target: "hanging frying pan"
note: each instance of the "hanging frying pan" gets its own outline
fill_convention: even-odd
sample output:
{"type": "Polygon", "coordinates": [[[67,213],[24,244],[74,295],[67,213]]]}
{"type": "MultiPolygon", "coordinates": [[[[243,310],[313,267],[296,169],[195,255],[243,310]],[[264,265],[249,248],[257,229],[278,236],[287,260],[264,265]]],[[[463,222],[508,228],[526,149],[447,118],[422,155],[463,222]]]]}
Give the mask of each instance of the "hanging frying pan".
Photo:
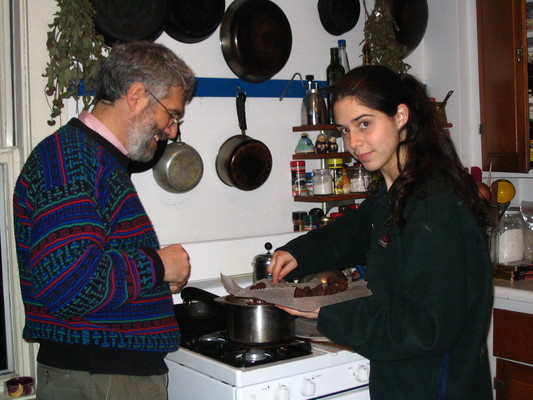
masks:
{"type": "Polygon", "coordinates": [[[153,169],[153,174],[156,181],[164,190],[173,193],[183,193],[191,190],[199,184],[203,174],[203,162],[198,152],[191,146],[181,141],[181,132],[178,130],[177,141],[172,143],[167,146],[163,154],[153,169]]]}
{"type": "Polygon", "coordinates": [[[288,19],[279,7],[269,0],[235,0],[228,8],[224,14],[221,24],[220,37],[222,52],[227,64],[237,77],[248,82],[257,83],[266,81],[281,70],[288,60],[292,46],[292,32],[288,19]]]}
{"type": "Polygon", "coordinates": [[[231,137],[224,142],[220,148],[216,160],[216,168],[218,176],[225,184],[247,191],[254,190],[261,186],[269,177],[272,167],[272,156],[267,146],[261,142],[246,135],[245,103],[246,95],[244,92],[237,93],[236,103],[239,125],[242,133],[231,137]]]}
{"type": "Polygon", "coordinates": [[[359,20],[360,10],[360,5],[359,0],[319,0],[317,7],[321,24],[328,33],[338,36],[343,34],[353,29],[359,20]]]}
{"type": "Polygon", "coordinates": [[[406,50],[402,57],[403,58],[407,57],[420,43],[425,33],[428,21],[428,9],[427,0],[383,0],[383,5],[387,7],[390,13],[398,26],[398,31],[396,37],[399,43],[406,46],[406,50]]]}
{"type": "Polygon", "coordinates": [[[207,39],[219,26],[223,16],[225,8],[225,0],[169,0],[169,16],[168,21],[165,27],[165,32],[175,40],[186,43],[196,43],[207,39]]]}
{"type": "Polygon", "coordinates": [[[95,11],[94,20],[96,30],[104,36],[104,40],[107,45],[112,46],[117,42],[125,42],[141,40],[147,40],[152,41],[158,38],[163,31],[168,18],[168,0],[90,0],[95,11]]]}

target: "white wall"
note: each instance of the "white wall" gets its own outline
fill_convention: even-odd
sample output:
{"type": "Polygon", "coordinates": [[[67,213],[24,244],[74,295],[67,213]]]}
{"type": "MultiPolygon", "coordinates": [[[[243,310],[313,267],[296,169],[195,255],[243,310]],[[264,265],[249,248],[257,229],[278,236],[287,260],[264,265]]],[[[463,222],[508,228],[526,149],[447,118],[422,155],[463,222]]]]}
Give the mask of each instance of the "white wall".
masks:
{"type": "MultiPolygon", "coordinates": [[[[134,182],[159,235],[162,244],[181,242],[206,251],[192,250],[193,278],[215,276],[221,271],[241,273],[249,264],[242,261],[213,264],[212,260],[201,255],[220,250],[219,242],[230,248],[234,243],[242,260],[251,260],[255,254],[263,252],[262,244],[272,237],[281,238],[292,230],[291,213],[295,210],[307,210],[321,205],[312,203],[295,203],[291,196],[289,163],[300,134],[292,132],[292,127],[300,124],[300,99],[285,99],[248,97],[246,104],[248,135],[264,142],[273,154],[273,170],[267,182],[256,191],[244,192],[223,184],[216,174],[215,161],[219,147],[228,138],[239,133],[234,98],[194,98],[187,108],[182,140],[199,150],[204,162],[204,175],[199,185],[187,194],[172,194],[161,189],[154,180],[151,171],[134,175],[134,182]]],[[[427,84],[429,95],[441,100],[449,90],[455,90],[446,109],[448,119],[453,125],[450,131],[464,164],[468,166],[481,165],[480,140],[477,130],[479,115],[475,2],[455,0],[428,0],[429,20],[424,40],[406,60],[413,68],[409,71],[427,84]]],[[[317,80],[325,80],[330,47],[336,46],[338,38],[346,39],[351,67],[359,65],[365,16],[362,5],[359,21],[353,30],[339,37],[328,34],[321,25],[314,0],[274,0],[283,10],[290,21],[293,35],[292,51],[286,66],[272,79],[290,79],[294,73],[314,74],[317,80]]],[[[54,0],[41,0],[28,7],[28,36],[29,56],[26,68],[29,75],[29,113],[31,124],[31,147],[52,131],[46,123],[49,112],[43,90],[46,81],[41,75],[48,61],[45,46],[47,26],[52,20],[56,4],[54,0]]],[[[185,59],[200,77],[236,78],[224,61],[219,43],[219,29],[206,40],[193,44],[177,42],[165,34],[158,39],[185,59]]],[[[530,181],[523,179],[524,175],[516,174],[511,178],[519,191],[514,204],[523,196],[533,198],[530,181]]],[[[367,0],[370,10],[374,1],[367,0]]],[[[314,166],[308,162],[308,170],[314,166]]],[[[317,133],[310,132],[312,139],[317,133]]],[[[68,119],[64,114],[62,123],[68,119]]]]}

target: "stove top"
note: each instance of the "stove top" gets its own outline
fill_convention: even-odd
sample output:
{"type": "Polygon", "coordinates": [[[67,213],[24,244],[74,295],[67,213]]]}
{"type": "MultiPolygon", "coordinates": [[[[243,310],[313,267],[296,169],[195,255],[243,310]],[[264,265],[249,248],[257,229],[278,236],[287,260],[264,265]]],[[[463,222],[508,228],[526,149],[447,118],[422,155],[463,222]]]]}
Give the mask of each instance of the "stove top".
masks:
{"type": "Polygon", "coordinates": [[[225,331],[218,331],[198,336],[187,337],[182,340],[182,347],[186,348],[193,351],[226,364],[236,367],[248,367],[266,364],[300,357],[312,354],[312,348],[311,344],[303,341],[296,340],[286,343],[273,346],[257,346],[249,347],[234,343],[228,340],[225,331]]]}

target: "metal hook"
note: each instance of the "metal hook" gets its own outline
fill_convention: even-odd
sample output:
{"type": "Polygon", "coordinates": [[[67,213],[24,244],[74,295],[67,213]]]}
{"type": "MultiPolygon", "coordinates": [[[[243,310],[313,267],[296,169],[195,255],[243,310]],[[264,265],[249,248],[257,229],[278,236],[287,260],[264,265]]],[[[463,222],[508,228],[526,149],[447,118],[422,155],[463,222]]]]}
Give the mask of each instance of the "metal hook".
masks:
{"type": "Polygon", "coordinates": [[[282,101],[286,93],[293,81],[296,76],[299,76],[302,86],[302,87],[306,88],[305,87],[302,77],[300,73],[296,72],[292,77],[287,85],[284,90],[281,96],[280,95],[279,101],[282,101]]]}

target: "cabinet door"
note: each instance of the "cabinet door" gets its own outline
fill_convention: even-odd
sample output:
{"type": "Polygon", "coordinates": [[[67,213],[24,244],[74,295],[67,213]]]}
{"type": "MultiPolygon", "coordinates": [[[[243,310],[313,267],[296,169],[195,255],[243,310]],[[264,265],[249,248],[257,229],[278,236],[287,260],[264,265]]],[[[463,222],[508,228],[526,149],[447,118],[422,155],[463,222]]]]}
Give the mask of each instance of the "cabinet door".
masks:
{"type": "Polygon", "coordinates": [[[478,42],[481,118],[481,128],[483,160],[483,169],[488,170],[492,161],[492,171],[519,172],[528,172],[530,168],[529,157],[529,114],[527,78],[527,40],[526,33],[525,0],[477,0],[478,42]]]}
{"type": "Polygon", "coordinates": [[[496,400],[529,400],[533,399],[533,366],[524,365],[500,359],[497,359],[497,367],[496,376],[494,380],[494,386],[496,390],[496,400]]]}

